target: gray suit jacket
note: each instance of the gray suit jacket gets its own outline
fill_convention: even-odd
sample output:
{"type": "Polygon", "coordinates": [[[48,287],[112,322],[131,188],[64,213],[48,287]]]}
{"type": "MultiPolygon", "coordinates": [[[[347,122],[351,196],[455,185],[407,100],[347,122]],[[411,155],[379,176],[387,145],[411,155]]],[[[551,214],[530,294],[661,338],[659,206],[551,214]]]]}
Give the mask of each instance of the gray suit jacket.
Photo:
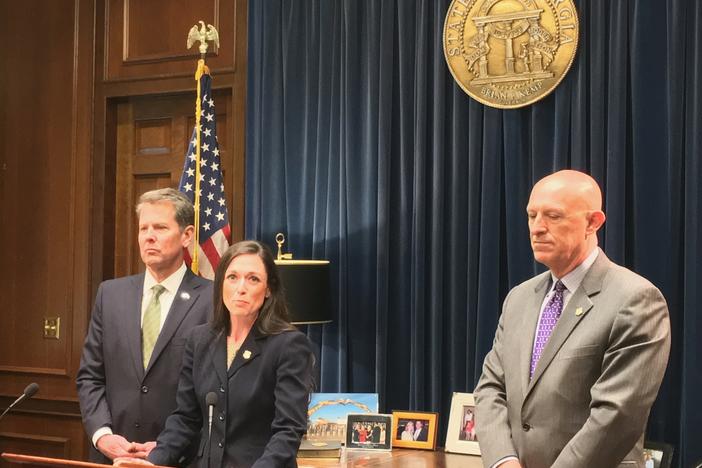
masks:
{"type": "Polygon", "coordinates": [[[515,287],[506,297],[492,349],[485,359],[482,375],[476,389],[476,429],[485,467],[489,467],[505,456],[516,454],[525,468],[643,467],[643,436],[648,415],[656,396],[667,365],[670,343],[670,326],[666,302],[658,289],[642,277],[612,262],[601,252],[565,308],[530,380],[529,372],[533,341],[541,305],[550,285],[550,273],[546,272],[515,287]]]}
{"type": "MultiPolygon", "coordinates": [[[[184,347],[191,330],[209,319],[212,313],[212,283],[193,274],[188,270],[179,288],[157,341],[148,368],[144,370],[142,362],[141,329],[141,305],[144,274],[105,281],[99,286],[77,377],[78,394],[84,426],[89,438],[98,428],[107,426],[130,441],[144,442],[155,439],[163,428],[166,419],[176,407],[176,394],[184,347]]],[[[110,461],[93,448],[91,443],[91,460],[105,463],[110,461]]]]}

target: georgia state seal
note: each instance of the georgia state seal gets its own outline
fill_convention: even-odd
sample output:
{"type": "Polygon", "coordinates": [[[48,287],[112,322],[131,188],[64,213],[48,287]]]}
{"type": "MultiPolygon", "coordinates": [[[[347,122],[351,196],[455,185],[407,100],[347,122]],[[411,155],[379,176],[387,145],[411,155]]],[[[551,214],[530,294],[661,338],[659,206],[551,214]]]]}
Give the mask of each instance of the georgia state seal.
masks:
{"type": "Polygon", "coordinates": [[[486,105],[499,108],[519,108],[537,101],[552,92],[561,81],[573,63],[577,49],[579,26],[577,12],[572,0],[453,0],[449,7],[444,25],[443,40],[445,58],[453,77],[468,95],[486,105]]]}

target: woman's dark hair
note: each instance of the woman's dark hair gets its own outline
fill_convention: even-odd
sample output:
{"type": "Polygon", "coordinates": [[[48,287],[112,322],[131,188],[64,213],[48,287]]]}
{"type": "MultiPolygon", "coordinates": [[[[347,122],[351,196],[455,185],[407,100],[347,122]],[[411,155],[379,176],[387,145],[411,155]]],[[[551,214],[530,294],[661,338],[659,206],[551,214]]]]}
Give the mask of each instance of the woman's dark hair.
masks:
{"type": "Polygon", "coordinates": [[[257,241],[245,240],[234,244],[228,248],[222,256],[215,273],[213,301],[214,310],[213,327],[216,331],[221,331],[227,334],[231,333],[231,325],[230,314],[223,301],[223,285],[227,268],[236,257],[246,254],[255,254],[263,261],[267,276],[267,286],[270,294],[264,301],[255,325],[260,333],[264,335],[275,335],[287,330],[296,329],[289,321],[289,316],[284,293],[279,274],[272,254],[269,248],[257,241]]]}

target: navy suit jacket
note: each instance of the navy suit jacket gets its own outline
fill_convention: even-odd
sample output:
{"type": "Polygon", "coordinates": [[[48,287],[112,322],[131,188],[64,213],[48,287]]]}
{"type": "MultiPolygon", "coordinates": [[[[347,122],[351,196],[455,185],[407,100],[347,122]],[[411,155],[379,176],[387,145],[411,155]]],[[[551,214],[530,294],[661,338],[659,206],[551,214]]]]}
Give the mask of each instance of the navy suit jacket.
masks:
{"type": "MultiPolygon", "coordinates": [[[[212,282],[196,276],[187,270],[156,343],[147,369],[143,369],[141,337],[141,310],[144,273],[103,282],[98,290],[77,376],[78,393],[84,426],[90,438],[98,428],[109,426],[115,434],[123,435],[129,441],[145,442],[155,439],[163,428],[167,417],[176,408],[176,394],[183,353],[187,338],[194,327],[207,322],[212,313],[212,282]]],[[[103,463],[111,462],[91,445],[90,460],[103,463]]]]}
{"type": "Polygon", "coordinates": [[[275,335],[262,335],[255,325],[243,343],[230,368],[226,369],[226,334],[215,330],[208,324],[195,329],[186,347],[177,398],[178,409],[168,418],[164,432],[158,437],[157,446],[147,459],[158,465],[176,465],[181,457],[183,445],[202,434],[195,465],[206,467],[209,452],[211,467],[294,467],[301,438],[306,431],[309,394],[311,389],[313,358],[307,337],[299,331],[288,331],[275,335]],[[211,440],[208,444],[208,409],[205,404],[206,395],[214,391],[218,396],[212,424],[211,440]]]}

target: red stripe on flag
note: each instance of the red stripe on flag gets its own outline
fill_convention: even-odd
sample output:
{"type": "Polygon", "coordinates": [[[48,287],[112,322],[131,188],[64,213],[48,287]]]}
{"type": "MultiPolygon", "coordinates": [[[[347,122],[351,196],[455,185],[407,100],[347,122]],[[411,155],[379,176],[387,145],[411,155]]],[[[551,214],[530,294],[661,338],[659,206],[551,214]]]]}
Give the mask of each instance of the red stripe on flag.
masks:
{"type": "Polygon", "coordinates": [[[219,231],[221,231],[227,240],[228,245],[230,245],[232,244],[231,239],[231,229],[229,224],[227,224],[219,231]]]}
{"type": "Polygon", "coordinates": [[[201,248],[207,257],[209,261],[212,266],[213,270],[216,270],[220,257],[219,253],[216,248],[213,242],[211,237],[201,244],[201,248]]]}

